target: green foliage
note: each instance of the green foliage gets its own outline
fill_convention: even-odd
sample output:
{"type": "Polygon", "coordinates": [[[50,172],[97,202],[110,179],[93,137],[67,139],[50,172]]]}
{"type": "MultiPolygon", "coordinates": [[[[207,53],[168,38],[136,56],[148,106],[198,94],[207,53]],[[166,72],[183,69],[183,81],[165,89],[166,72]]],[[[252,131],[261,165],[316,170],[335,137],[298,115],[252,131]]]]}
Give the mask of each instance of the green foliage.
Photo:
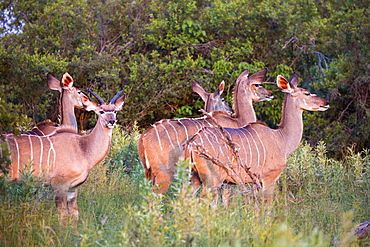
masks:
{"type": "MultiPolygon", "coordinates": [[[[7,132],[12,132],[17,136],[21,130],[25,130],[29,129],[31,125],[30,126],[31,119],[21,113],[22,109],[21,105],[13,105],[15,104],[5,102],[4,97],[4,93],[0,89],[0,129],[2,133],[7,132]]],[[[7,167],[11,162],[8,157],[10,156],[10,151],[9,153],[8,147],[5,141],[5,135],[0,133],[0,172],[7,174],[7,167]]],[[[0,88],[1,89],[1,85],[0,88]]]]}
{"type": "Polygon", "coordinates": [[[21,110],[21,105],[15,105],[12,103],[7,103],[4,99],[4,94],[2,90],[0,92],[0,129],[2,132],[6,132],[13,131],[15,135],[16,134],[19,134],[21,130],[24,130],[30,127],[30,123],[31,119],[21,113],[22,109],[21,110]]]}
{"type": "MultiPolygon", "coordinates": [[[[50,73],[58,79],[65,72],[71,73],[77,87],[94,90],[106,100],[123,88],[128,95],[123,112],[119,114],[120,129],[115,129],[112,149],[106,161],[91,174],[86,184],[81,187],[79,201],[81,213],[79,232],[59,225],[50,191],[40,190],[40,183],[32,177],[32,171],[25,171],[24,183],[12,184],[1,177],[0,210],[0,246],[51,246],[125,245],[144,246],[183,245],[206,246],[238,246],[242,245],[263,246],[328,246],[335,239],[339,245],[369,245],[368,239],[353,243],[347,232],[357,224],[369,219],[369,147],[369,70],[368,7],[366,1],[331,0],[327,1],[301,0],[279,1],[220,0],[204,1],[81,1],[22,1],[1,2],[0,22],[8,25],[0,27],[0,131],[29,130],[31,119],[35,123],[49,118],[56,122],[58,94],[50,91],[45,84],[45,74],[50,73]],[[154,122],[164,118],[200,116],[197,111],[203,105],[190,89],[190,82],[196,80],[208,91],[214,91],[222,79],[226,81],[225,99],[232,105],[232,88],[240,72],[247,68],[253,73],[265,67],[269,68],[268,81],[274,81],[278,73],[289,79],[293,74],[299,75],[302,86],[329,100],[331,107],[327,112],[304,113],[304,138],[312,147],[304,143],[289,159],[289,165],[280,180],[273,211],[267,213],[256,201],[245,206],[243,195],[236,194],[229,208],[218,205],[210,206],[210,198],[200,199],[192,196],[188,186],[186,164],[182,166],[169,195],[158,196],[151,193],[150,183],[145,180],[136,151],[138,128],[144,129],[154,122]]],[[[274,127],[280,120],[283,93],[275,93],[275,100],[256,104],[257,118],[274,127]]],[[[1,152],[6,152],[5,144],[1,142],[1,152]]],[[[273,85],[265,85],[271,90],[276,90],[273,85]]],[[[82,115],[81,123],[90,115],[82,115]]]]}
{"type": "Polygon", "coordinates": [[[2,179],[0,199],[0,245],[13,246],[23,245],[32,246],[163,246],[246,246],[329,246],[332,242],[340,246],[365,246],[369,244],[369,239],[357,240],[350,234],[356,225],[369,219],[370,160],[369,151],[357,153],[349,149],[342,163],[328,158],[326,145],[322,142],[313,148],[304,142],[289,158],[287,167],[278,182],[273,207],[269,209],[264,208],[260,202],[253,200],[249,202],[235,190],[234,196],[228,208],[220,203],[213,204],[210,197],[201,198],[193,196],[189,181],[188,162],[179,162],[179,171],[170,192],[164,196],[152,193],[150,183],[143,177],[143,170],[137,156],[136,146],[131,144],[139,135],[122,132],[117,128],[114,132],[111,152],[103,163],[92,172],[84,185],[79,190],[80,221],[77,229],[59,225],[51,191],[42,186],[42,182],[32,177],[32,171],[25,171],[23,183],[15,185],[2,179]]]}
{"type": "MultiPolygon", "coordinates": [[[[100,93],[103,98],[109,98],[122,89],[127,92],[126,110],[120,119],[122,128],[131,128],[135,122],[141,130],[161,119],[186,116],[198,117],[199,104],[191,92],[190,82],[196,80],[208,90],[214,90],[223,79],[226,83],[225,97],[232,106],[232,88],[240,72],[247,68],[254,72],[265,67],[269,68],[269,81],[273,81],[279,73],[288,78],[295,74],[300,77],[303,87],[309,88],[315,93],[330,100],[331,109],[323,114],[315,114],[307,116],[304,138],[314,145],[322,138],[328,143],[329,156],[340,158],[347,146],[356,144],[356,152],[369,147],[369,114],[368,79],[369,30],[367,5],[362,1],[317,1],[311,0],[269,1],[248,1],[244,0],[230,1],[217,0],[207,1],[121,1],[113,0],[108,3],[99,1],[35,1],[23,0],[2,4],[0,13],[1,23],[6,23],[0,36],[0,83],[5,93],[4,100],[22,106],[22,112],[37,122],[47,119],[57,120],[56,93],[51,94],[45,85],[45,74],[49,72],[57,77],[68,71],[76,81],[76,86],[100,93]],[[339,129],[341,136],[335,135],[339,129]]],[[[279,123],[282,97],[276,96],[277,100],[257,105],[258,118],[272,126],[279,123]]],[[[84,123],[89,115],[79,114],[78,120],[84,123]]]]}
{"type": "Polygon", "coordinates": [[[0,180],[0,187],[1,195],[5,197],[11,197],[16,201],[20,203],[25,203],[34,201],[36,199],[40,200],[51,199],[51,192],[50,187],[44,186],[48,184],[44,179],[33,176],[33,170],[31,169],[31,165],[25,167],[25,169],[21,171],[21,178],[18,182],[14,182],[10,180],[7,176],[1,175],[0,180]]]}

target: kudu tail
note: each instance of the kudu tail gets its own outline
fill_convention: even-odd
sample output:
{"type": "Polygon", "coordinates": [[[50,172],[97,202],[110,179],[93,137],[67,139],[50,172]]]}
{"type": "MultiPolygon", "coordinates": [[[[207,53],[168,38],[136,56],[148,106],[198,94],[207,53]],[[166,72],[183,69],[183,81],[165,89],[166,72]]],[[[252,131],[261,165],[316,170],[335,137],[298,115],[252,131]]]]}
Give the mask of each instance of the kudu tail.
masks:
{"type": "Polygon", "coordinates": [[[152,176],[152,172],[149,164],[147,161],[145,153],[145,148],[143,139],[143,135],[140,135],[139,139],[138,140],[138,144],[137,146],[138,150],[138,154],[141,161],[144,169],[144,173],[147,180],[151,180],[152,176]]]}

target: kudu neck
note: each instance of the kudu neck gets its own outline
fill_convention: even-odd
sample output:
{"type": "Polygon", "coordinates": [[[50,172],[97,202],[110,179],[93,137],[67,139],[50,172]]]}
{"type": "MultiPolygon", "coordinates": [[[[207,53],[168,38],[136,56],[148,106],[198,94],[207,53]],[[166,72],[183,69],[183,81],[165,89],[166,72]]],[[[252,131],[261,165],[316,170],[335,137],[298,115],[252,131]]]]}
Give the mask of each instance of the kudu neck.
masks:
{"type": "Polygon", "coordinates": [[[105,158],[109,151],[111,143],[112,135],[112,129],[109,129],[102,124],[104,124],[100,116],[99,117],[95,126],[89,134],[83,137],[86,144],[86,155],[89,162],[92,166],[88,168],[92,169],[105,158]]]}
{"type": "Polygon", "coordinates": [[[295,102],[294,98],[289,94],[287,94],[284,100],[282,114],[282,118],[278,130],[282,133],[283,143],[285,143],[286,151],[286,155],[290,154],[298,147],[302,137],[303,129],[303,121],[302,117],[303,111],[295,102]]]}
{"type": "Polygon", "coordinates": [[[234,104],[234,112],[233,117],[238,119],[240,123],[245,124],[253,122],[256,122],[256,117],[252,101],[252,96],[250,91],[246,89],[242,82],[237,85],[237,86],[233,96],[234,104]]]}
{"type": "Polygon", "coordinates": [[[70,93],[66,91],[68,90],[63,90],[61,97],[61,99],[60,110],[62,119],[61,120],[61,126],[65,127],[69,127],[75,129],[77,133],[78,129],[77,122],[75,115],[74,108],[74,104],[72,100],[70,98],[71,95],[67,95],[70,93]]]}

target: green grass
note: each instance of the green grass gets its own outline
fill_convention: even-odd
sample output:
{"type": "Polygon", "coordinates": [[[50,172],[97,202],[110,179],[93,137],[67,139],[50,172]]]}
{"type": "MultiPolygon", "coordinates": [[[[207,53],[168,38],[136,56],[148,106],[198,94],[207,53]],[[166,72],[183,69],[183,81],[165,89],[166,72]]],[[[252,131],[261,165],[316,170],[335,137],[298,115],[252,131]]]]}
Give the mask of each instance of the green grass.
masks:
{"type": "Polygon", "coordinates": [[[1,179],[0,202],[0,246],[331,246],[333,241],[339,246],[366,246],[370,244],[370,237],[359,241],[348,234],[356,225],[370,219],[370,153],[355,154],[350,149],[345,159],[341,161],[329,160],[325,154],[326,147],[322,142],[314,149],[303,143],[289,158],[287,167],[278,182],[272,209],[267,209],[258,201],[253,200],[247,204],[241,194],[235,193],[230,205],[227,209],[223,204],[211,204],[211,198],[201,198],[192,196],[185,165],[180,165],[180,172],[170,190],[165,196],[156,195],[151,192],[150,182],[146,181],[136,151],[137,131],[133,134],[119,133],[117,128],[114,133],[114,140],[111,151],[105,162],[93,170],[85,184],[80,187],[79,194],[80,220],[77,228],[59,225],[52,191],[31,176],[31,171],[25,171],[25,181],[21,184],[11,184],[1,179]]]}

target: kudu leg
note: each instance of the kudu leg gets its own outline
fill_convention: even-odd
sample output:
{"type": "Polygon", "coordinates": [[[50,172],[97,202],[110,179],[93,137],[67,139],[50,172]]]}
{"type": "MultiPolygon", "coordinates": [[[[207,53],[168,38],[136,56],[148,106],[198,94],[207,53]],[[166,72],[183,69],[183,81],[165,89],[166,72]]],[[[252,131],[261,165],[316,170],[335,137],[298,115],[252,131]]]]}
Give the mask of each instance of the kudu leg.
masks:
{"type": "Polygon", "coordinates": [[[68,196],[67,201],[67,207],[69,216],[75,220],[78,221],[79,218],[79,214],[77,200],[78,189],[74,188],[76,189],[71,189],[67,192],[68,196]]]}
{"type": "Polygon", "coordinates": [[[55,200],[55,201],[57,209],[61,223],[66,225],[72,222],[73,223],[77,223],[78,219],[78,215],[77,196],[77,189],[71,190],[59,188],[54,190],[56,195],[55,200]]]}
{"type": "Polygon", "coordinates": [[[225,182],[222,186],[222,201],[225,207],[228,208],[230,204],[231,199],[233,194],[233,189],[231,185],[226,183],[225,182]]]}
{"type": "Polygon", "coordinates": [[[223,182],[222,180],[217,177],[208,177],[206,178],[202,178],[203,185],[203,189],[201,195],[201,197],[208,197],[206,196],[210,193],[212,197],[212,203],[217,205],[220,194],[220,190],[222,186],[223,182]]]}
{"type": "Polygon", "coordinates": [[[158,170],[153,170],[152,176],[153,186],[155,186],[152,191],[158,194],[163,194],[163,195],[167,192],[174,177],[174,173],[171,172],[167,170],[168,171],[158,170]]]}
{"type": "Polygon", "coordinates": [[[192,170],[192,174],[190,180],[192,187],[193,191],[193,195],[196,195],[200,188],[202,184],[198,173],[196,171],[192,170]]]}
{"type": "Polygon", "coordinates": [[[261,194],[262,192],[262,197],[265,201],[266,203],[271,204],[273,200],[275,187],[276,182],[279,177],[281,173],[280,173],[276,176],[272,177],[268,177],[268,179],[262,179],[262,189],[261,194]]]}
{"type": "Polygon", "coordinates": [[[59,216],[60,220],[62,220],[62,221],[67,218],[68,218],[69,215],[68,210],[67,201],[68,195],[66,191],[62,189],[54,189],[55,191],[56,196],[55,197],[55,202],[59,216]]]}

